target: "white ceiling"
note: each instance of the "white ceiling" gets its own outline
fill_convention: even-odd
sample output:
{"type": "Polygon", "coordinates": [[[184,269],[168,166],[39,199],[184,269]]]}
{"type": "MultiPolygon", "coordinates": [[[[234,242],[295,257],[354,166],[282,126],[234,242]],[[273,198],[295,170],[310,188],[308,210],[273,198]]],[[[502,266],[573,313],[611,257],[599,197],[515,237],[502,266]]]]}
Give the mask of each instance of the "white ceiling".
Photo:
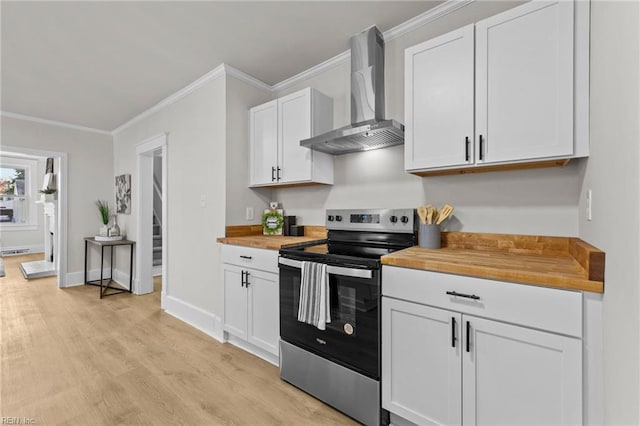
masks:
{"type": "Polygon", "coordinates": [[[353,1],[243,2],[239,1],[101,2],[27,2],[2,0],[1,4],[1,111],[111,131],[224,62],[271,85],[275,84],[347,50],[350,36],[375,23],[383,32],[437,5],[440,1],[353,1]]]}

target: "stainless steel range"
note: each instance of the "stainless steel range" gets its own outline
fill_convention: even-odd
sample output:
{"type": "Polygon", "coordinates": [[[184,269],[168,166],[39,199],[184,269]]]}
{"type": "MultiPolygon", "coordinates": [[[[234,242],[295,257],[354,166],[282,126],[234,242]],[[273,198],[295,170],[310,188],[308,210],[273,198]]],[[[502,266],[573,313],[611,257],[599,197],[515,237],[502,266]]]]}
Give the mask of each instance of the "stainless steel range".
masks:
{"type": "Polygon", "coordinates": [[[368,426],[385,423],[386,417],[380,402],[380,300],[381,256],[416,244],[416,223],[414,210],[409,209],[393,210],[328,210],[326,214],[327,240],[320,243],[305,244],[280,250],[280,374],[282,379],[304,390],[368,426]],[[304,262],[326,265],[329,321],[324,330],[298,320],[301,307],[301,271],[305,266],[304,262]]]}

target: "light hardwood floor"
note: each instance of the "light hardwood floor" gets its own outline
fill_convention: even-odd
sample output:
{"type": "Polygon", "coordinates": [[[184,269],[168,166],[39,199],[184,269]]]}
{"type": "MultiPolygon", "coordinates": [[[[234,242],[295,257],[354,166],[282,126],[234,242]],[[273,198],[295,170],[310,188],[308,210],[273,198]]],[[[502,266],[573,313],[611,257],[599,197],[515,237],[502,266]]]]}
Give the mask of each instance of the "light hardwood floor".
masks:
{"type": "Polygon", "coordinates": [[[0,329],[1,355],[0,416],[32,419],[38,424],[290,424],[355,424],[352,420],[278,378],[278,368],[228,344],[222,344],[160,310],[159,291],[143,296],[122,294],[99,300],[97,287],[81,286],[61,290],[57,288],[55,277],[26,281],[18,270],[19,262],[37,259],[42,255],[3,257],[8,275],[0,279],[0,329]]]}

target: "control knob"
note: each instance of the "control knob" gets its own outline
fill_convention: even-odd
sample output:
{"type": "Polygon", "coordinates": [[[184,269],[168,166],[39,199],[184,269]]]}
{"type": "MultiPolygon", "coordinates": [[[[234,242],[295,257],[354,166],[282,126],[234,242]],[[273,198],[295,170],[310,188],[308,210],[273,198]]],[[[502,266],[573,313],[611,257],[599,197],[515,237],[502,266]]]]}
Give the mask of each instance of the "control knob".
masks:
{"type": "Polygon", "coordinates": [[[341,222],[342,220],[342,216],[338,215],[337,216],[336,214],[335,219],[337,222],[341,222]]]}
{"type": "Polygon", "coordinates": [[[407,216],[402,216],[401,218],[401,222],[404,224],[408,223],[409,219],[407,216]]]}
{"type": "Polygon", "coordinates": [[[390,217],[390,222],[392,223],[396,223],[398,219],[397,216],[393,215],[391,216],[390,217]]]}
{"type": "Polygon", "coordinates": [[[328,221],[330,222],[334,221],[334,217],[333,215],[329,215],[328,217],[328,221]]]}

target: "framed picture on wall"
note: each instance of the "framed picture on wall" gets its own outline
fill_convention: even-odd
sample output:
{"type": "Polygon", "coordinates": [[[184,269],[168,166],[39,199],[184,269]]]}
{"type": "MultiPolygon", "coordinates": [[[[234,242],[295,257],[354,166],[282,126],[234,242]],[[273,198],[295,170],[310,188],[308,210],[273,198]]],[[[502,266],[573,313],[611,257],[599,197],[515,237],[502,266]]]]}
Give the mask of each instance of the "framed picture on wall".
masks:
{"type": "Polygon", "coordinates": [[[131,174],[124,174],[115,177],[116,207],[116,212],[119,214],[131,214],[131,174]]]}

